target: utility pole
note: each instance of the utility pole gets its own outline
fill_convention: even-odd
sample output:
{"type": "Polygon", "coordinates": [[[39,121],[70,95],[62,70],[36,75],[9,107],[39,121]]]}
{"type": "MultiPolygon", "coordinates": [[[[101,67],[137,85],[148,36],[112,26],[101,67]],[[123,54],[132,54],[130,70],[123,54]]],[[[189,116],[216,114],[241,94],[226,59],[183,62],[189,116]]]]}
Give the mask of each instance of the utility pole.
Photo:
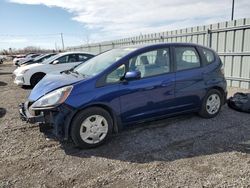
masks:
{"type": "Polygon", "coordinates": [[[57,51],[57,43],[55,41],[55,51],[57,51]]]}
{"type": "Polygon", "coordinates": [[[64,52],[64,46],[63,33],[61,33],[61,37],[62,45],[62,49],[64,52]]]}
{"type": "Polygon", "coordinates": [[[232,0],[232,7],[231,20],[235,19],[234,18],[234,8],[235,0],[232,0]]]}

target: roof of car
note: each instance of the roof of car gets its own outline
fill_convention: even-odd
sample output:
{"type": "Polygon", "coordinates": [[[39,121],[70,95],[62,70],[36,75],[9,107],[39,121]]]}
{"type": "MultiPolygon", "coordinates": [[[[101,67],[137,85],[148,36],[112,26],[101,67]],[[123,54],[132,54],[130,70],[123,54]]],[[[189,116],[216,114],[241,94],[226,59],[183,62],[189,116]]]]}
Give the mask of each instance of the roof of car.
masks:
{"type": "Polygon", "coordinates": [[[177,46],[180,45],[195,46],[197,46],[206,47],[195,43],[183,43],[179,42],[173,43],[168,43],[162,42],[160,43],[155,43],[139,44],[131,45],[120,47],[121,48],[142,48],[151,46],[155,46],[170,45],[174,45],[172,46],[177,45],[177,46]]]}
{"type": "Polygon", "coordinates": [[[67,52],[63,52],[59,53],[62,55],[73,54],[84,54],[95,55],[93,53],[81,51],[69,51],[67,52]]]}
{"type": "Polygon", "coordinates": [[[134,50],[137,50],[146,48],[157,47],[155,48],[160,47],[164,47],[165,45],[176,46],[186,46],[197,47],[201,47],[212,51],[216,54],[217,54],[215,50],[209,47],[202,45],[194,43],[188,43],[180,42],[170,43],[163,42],[159,43],[155,43],[139,44],[131,45],[119,47],[116,47],[119,49],[134,48],[134,50]]]}

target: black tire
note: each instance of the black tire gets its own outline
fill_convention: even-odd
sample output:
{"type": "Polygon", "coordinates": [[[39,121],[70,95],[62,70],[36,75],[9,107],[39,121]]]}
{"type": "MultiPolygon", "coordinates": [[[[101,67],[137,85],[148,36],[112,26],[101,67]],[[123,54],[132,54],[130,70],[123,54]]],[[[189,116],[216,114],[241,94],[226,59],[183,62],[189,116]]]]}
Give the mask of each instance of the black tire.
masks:
{"type": "Polygon", "coordinates": [[[46,74],[42,73],[37,73],[33,75],[32,76],[30,80],[30,83],[33,88],[46,74]]]}
{"type": "Polygon", "coordinates": [[[76,146],[83,149],[88,148],[93,148],[98,146],[102,144],[107,141],[107,140],[111,134],[113,129],[113,120],[111,116],[107,111],[102,108],[96,107],[91,107],[78,113],[74,118],[71,124],[71,127],[70,134],[73,141],[76,146]],[[108,130],[105,137],[100,142],[96,143],[88,143],[84,141],[81,137],[80,132],[82,123],[90,117],[96,115],[98,115],[104,117],[108,125],[108,130]]]}
{"type": "Polygon", "coordinates": [[[204,118],[213,118],[218,115],[218,114],[220,111],[223,104],[223,98],[221,92],[215,89],[212,89],[208,91],[202,102],[202,104],[201,108],[199,112],[199,115],[204,118]],[[212,95],[218,96],[220,100],[220,105],[218,109],[214,114],[209,113],[207,107],[207,102],[212,95]]]}

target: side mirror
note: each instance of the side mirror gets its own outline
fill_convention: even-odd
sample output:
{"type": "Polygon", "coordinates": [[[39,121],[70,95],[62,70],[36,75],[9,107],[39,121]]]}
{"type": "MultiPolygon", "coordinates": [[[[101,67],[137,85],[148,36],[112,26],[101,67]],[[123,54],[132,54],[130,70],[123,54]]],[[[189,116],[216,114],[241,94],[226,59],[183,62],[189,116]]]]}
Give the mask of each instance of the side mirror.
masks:
{"type": "Polygon", "coordinates": [[[55,65],[59,63],[59,60],[56,60],[51,63],[54,65],[55,65]]]}
{"type": "Polygon", "coordinates": [[[139,71],[129,71],[131,72],[127,72],[124,77],[124,80],[131,81],[132,80],[136,80],[141,78],[141,72],[139,71]]]}

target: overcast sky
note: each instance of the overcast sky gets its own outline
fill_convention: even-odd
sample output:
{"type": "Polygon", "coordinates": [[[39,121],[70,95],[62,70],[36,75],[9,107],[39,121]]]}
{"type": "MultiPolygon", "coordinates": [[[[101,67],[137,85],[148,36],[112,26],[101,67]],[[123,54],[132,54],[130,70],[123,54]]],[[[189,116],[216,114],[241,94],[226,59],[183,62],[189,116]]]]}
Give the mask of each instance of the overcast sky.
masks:
{"type": "MultiPolygon", "coordinates": [[[[61,47],[60,33],[64,33],[65,44],[68,46],[83,44],[87,42],[95,42],[115,39],[147,33],[163,31],[176,29],[199,25],[204,25],[229,20],[231,15],[231,6],[232,0],[211,0],[207,1],[195,0],[175,0],[171,1],[165,0],[135,0],[131,1],[127,0],[0,0],[0,23],[1,27],[0,36],[0,49],[12,47],[13,48],[19,48],[31,45],[35,45],[44,48],[50,48],[61,47]]],[[[235,18],[250,17],[250,0],[235,0],[235,18]]]]}

